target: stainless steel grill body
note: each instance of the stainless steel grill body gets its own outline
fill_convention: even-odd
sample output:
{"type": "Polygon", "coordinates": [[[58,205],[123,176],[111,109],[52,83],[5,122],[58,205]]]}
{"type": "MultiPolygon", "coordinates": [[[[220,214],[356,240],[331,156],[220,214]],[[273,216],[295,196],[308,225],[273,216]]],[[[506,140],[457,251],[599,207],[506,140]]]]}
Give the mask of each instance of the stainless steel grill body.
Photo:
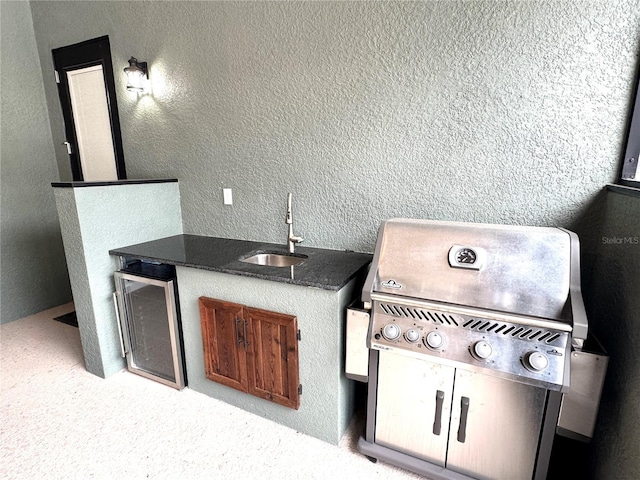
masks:
{"type": "Polygon", "coordinates": [[[572,345],[580,344],[587,336],[587,323],[580,291],[578,238],[572,232],[555,228],[508,226],[422,220],[394,219],[382,223],[371,268],[362,293],[364,311],[368,311],[369,387],[367,431],[358,446],[363,453],[436,478],[532,479],[545,477],[563,392],[568,388],[572,345]]]}

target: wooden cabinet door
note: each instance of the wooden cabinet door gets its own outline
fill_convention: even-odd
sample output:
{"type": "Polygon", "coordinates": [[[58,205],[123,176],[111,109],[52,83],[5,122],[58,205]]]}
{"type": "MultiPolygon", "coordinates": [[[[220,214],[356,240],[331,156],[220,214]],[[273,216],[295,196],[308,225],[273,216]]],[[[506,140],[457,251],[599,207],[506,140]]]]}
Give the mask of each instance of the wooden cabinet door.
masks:
{"type": "Polygon", "coordinates": [[[205,297],[199,297],[199,303],[204,352],[205,376],[211,380],[242,391],[247,393],[247,370],[245,350],[245,335],[246,329],[242,320],[243,309],[242,305],[212,299],[205,297]]]}
{"type": "Polygon", "coordinates": [[[247,370],[248,392],[254,395],[297,410],[300,404],[299,395],[297,320],[295,316],[272,312],[254,308],[244,307],[244,318],[248,323],[249,339],[247,347],[247,370]]]}

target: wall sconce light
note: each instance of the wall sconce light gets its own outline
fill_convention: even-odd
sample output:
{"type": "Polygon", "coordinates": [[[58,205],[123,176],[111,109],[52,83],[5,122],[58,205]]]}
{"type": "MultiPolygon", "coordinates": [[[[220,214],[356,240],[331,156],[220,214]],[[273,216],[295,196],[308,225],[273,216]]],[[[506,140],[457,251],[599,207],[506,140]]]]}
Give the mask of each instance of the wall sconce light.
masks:
{"type": "Polygon", "coordinates": [[[128,61],[130,66],[123,69],[127,76],[127,90],[131,91],[140,92],[144,92],[144,80],[149,78],[148,71],[147,62],[139,62],[133,55],[128,61]]]}

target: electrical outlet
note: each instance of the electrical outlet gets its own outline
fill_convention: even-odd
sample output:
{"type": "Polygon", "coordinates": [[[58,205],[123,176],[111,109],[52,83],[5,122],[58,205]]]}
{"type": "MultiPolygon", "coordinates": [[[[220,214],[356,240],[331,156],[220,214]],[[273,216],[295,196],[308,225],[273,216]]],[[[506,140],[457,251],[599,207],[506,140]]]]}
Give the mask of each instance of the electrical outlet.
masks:
{"type": "Polygon", "coordinates": [[[232,193],[232,189],[230,188],[223,188],[223,204],[226,205],[231,205],[233,204],[232,193]]]}

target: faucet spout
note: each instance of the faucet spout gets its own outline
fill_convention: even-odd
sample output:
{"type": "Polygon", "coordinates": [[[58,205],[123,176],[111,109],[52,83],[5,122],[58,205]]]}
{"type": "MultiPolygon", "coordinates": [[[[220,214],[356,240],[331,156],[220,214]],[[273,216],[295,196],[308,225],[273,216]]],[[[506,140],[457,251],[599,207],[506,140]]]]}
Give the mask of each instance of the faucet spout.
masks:
{"type": "Polygon", "coordinates": [[[294,253],[295,244],[303,242],[303,237],[295,236],[293,232],[293,222],[291,205],[292,195],[291,193],[288,193],[287,198],[287,206],[285,222],[288,226],[287,247],[289,253],[294,253]]]}

